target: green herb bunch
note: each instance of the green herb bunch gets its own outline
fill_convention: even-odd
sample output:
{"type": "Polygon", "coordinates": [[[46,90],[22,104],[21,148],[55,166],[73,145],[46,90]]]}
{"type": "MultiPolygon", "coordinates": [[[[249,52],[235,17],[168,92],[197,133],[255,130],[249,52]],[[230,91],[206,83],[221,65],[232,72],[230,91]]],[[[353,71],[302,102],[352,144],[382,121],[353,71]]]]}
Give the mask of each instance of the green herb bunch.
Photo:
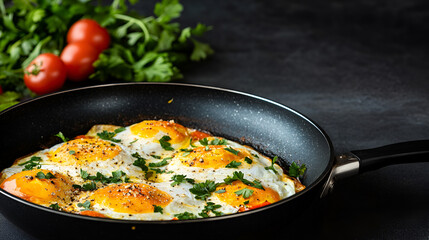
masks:
{"type": "Polygon", "coordinates": [[[84,0],[15,0],[6,6],[3,0],[0,0],[0,85],[4,91],[13,91],[23,94],[30,94],[23,82],[23,69],[36,57],[42,53],[48,52],[59,55],[66,44],[67,31],[73,23],[82,18],[88,18],[96,20],[101,26],[107,29],[111,37],[111,43],[109,48],[101,53],[98,60],[94,63],[95,71],[89,78],[101,81],[112,79],[124,81],[168,81],[183,77],[177,65],[187,61],[200,61],[214,52],[209,45],[196,40],[211,28],[199,23],[194,27],[181,28],[178,23],[172,21],[180,17],[183,7],[178,0],[163,0],[155,4],[154,11],[154,16],[143,16],[129,11],[128,6],[135,4],[138,0],[115,0],[109,5],[103,5],[99,2],[84,0]]]}

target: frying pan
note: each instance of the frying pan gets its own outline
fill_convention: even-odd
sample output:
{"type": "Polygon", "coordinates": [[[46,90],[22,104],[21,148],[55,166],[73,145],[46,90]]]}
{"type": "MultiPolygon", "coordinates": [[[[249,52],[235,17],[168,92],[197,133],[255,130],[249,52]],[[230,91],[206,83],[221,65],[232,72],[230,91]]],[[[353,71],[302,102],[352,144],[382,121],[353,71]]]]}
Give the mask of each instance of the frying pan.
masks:
{"type": "Polygon", "coordinates": [[[281,166],[285,167],[293,161],[307,165],[308,170],[302,182],[308,187],[303,191],[288,198],[261,208],[246,212],[212,218],[178,221],[137,221],[105,219],[60,212],[25,201],[0,189],[0,212],[14,224],[31,234],[42,239],[59,238],[80,239],[85,238],[108,239],[129,237],[142,238],[155,237],[160,238],[186,238],[203,237],[207,239],[221,237],[251,239],[273,235],[288,228],[294,228],[293,217],[332,189],[336,179],[371,170],[390,164],[428,161],[429,157],[429,140],[424,140],[402,143],[371,149],[355,151],[339,156],[334,156],[332,144],[327,135],[317,124],[296,111],[278,103],[257,96],[235,91],[211,87],[183,84],[159,83],[125,83],[94,86],[71,90],[44,96],[19,104],[0,113],[1,148],[0,153],[0,170],[9,167],[16,158],[52,145],[59,142],[54,135],[60,131],[67,136],[74,136],[86,133],[93,124],[129,125],[147,119],[156,119],[173,120],[185,126],[208,131],[214,135],[221,136],[250,146],[271,157],[279,156],[281,166]]]}

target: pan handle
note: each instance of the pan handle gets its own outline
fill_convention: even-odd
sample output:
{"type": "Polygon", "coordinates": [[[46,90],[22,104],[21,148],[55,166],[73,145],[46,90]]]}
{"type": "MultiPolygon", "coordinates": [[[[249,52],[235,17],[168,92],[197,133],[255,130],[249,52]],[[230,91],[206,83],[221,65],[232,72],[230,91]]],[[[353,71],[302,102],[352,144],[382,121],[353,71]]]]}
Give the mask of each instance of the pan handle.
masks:
{"type": "Polygon", "coordinates": [[[416,141],[412,141],[399,143],[371,149],[359,150],[351,151],[356,157],[359,161],[359,173],[368,172],[366,171],[374,170],[386,166],[395,164],[406,163],[425,162],[429,162],[429,140],[420,140],[416,141]]]}
{"type": "Polygon", "coordinates": [[[351,154],[345,154],[336,157],[336,160],[326,183],[325,183],[320,197],[323,197],[333,190],[335,182],[339,179],[376,169],[390,165],[404,163],[429,162],[429,140],[420,140],[416,141],[413,141],[398,143],[380,147],[369,149],[351,151],[351,154]]]}

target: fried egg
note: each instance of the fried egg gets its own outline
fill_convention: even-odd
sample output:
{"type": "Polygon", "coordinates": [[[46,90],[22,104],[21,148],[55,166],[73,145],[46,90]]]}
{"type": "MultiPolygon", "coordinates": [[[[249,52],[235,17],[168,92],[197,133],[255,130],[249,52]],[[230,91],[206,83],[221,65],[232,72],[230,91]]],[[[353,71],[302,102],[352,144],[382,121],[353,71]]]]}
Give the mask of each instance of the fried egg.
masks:
{"type": "Polygon", "coordinates": [[[217,216],[255,209],[284,199],[305,188],[298,179],[287,176],[280,167],[269,158],[249,147],[236,142],[185,127],[173,121],[163,121],[147,120],[125,127],[110,125],[96,125],[90,129],[88,133],[17,160],[12,166],[2,171],[0,175],[0,188],[25,200],[62,211],[95,217],[140,220],[177,220],[217,216]]]}

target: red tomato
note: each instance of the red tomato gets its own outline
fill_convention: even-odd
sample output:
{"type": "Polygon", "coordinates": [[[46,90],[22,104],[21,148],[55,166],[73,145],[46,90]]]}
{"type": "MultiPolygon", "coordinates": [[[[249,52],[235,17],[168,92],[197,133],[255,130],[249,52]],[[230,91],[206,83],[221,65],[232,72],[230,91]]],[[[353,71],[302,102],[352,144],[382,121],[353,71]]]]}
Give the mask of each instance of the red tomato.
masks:
{"type": "Polygon", "coordinates": [[[98,49],[100,52],[108,48],[110,43],[110,37],[106,29],[100,26],[96,21],[89,19],[83,19],[74,23],[70,28],[67,34],[67,43],[82,42],[87,42],[91,44],[98,49]]]}
{"type": "Polygon", "coordinates": [[[93,64],[98,58],[99,52],[96,48],[89,44],[85,42],[74,42],[76,43],[71,43],[66,46],[63,50],[60,56],[61,59],[64,63],[67,69],[67,78],[72,81],[82,81],[88,78],[89,75],[94,72],[93,64]]]}
{"type": "Polygon", "coordinates": [[[36,57],[26,68],[24,74],[24,83],[29,89],[35,93],[40,95],[50,93],[60,89],[64,85],[66,78],[66,67],[59,57],[53,54],[49,53],[44,53],[36,57]]]}

